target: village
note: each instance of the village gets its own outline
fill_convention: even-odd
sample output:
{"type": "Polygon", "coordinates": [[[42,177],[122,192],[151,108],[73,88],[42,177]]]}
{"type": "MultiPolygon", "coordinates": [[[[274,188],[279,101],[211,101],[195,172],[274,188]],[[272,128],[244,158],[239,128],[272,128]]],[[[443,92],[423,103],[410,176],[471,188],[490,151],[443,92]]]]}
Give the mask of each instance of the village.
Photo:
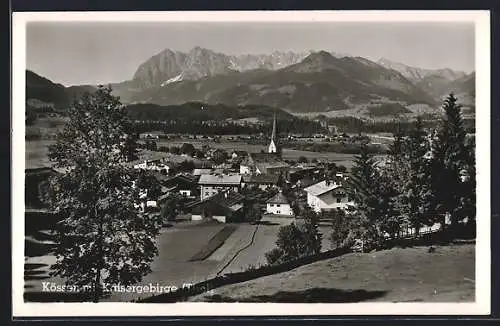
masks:
{"type": "MultiPolygon", "coordinates": [[[[173,193],[180,194],[184,204],[179,209],[193,221],[213,219],[223,223],[242,222],[255,222],[264,217],[274,217],[291,218],[300,217],[300,209],[307,205],[316,212],[333,209],[345,209],[355,204],[348,196],[342,181],[347,178],[346,167],[341,167],[331,180],[325,180],[330,171],[327,165],[307,162],[307,158],[293,164],[288,163],[282,157],[278,141],[275,117],[272,132],[269,138],[269,145],[258,153],[251,153],[235,150],[227,154],[221,150],[208,147],[203,154],[209,158],[196,167],[194,163],[192,170],[171,162],[165,157],[129,163],[136,169],[147,171],[156,177],[161,185],[160,195],[156,198],[148,198],[144,208],[154,210],[162,207],[164,201],[173,193]],[[257,215],[248,216],[248,208],[244,203],[257,195],[259,199],[255,204],[258,204],[257,215]]],[[[147,190],[143,195],[148,197],[147,190]]]]}
{"type": "MultiPolygon", "coordinates": [[[[152,271],[141,283],[162,282],[168,280],[176,286],[195,283],[226,273],[246,271],[267,265],[269,252],[275,248],[280,228],[304,219],[305,212],[314,212],[319,220],[318,226],[321,234],[321,251],[326,252],[337,247],[330,237],[334,220],[329,212],[336,211],[344,213],[351,211],[356,207],[349,186],[349,169],[342,165],[301,157],[296,161],[284,160],[274,116],[272,131],[268,138],[269,143],[258,152],[249,153],[241,150],[226,151],[206,145],[199,149],[188,143],[184,143],[176,150],[154,151],[151,145],[157,137],[149,133],[141,135],[141,159],[125,163],[139,175],[134,187],[140,188],[140,202],[135,204],[140,211],[161,218],[163,226],[158,239],[159,254],[152,266],[152,271]]],[[[56,261],[50,250],[53,243],[50,239],[51,229],[50,212],[45,212],[43,202],[45,184],[50,176],[59,172],[53,168],[26,169],[26,219],[27,227],[26,248],[27,256],[25,264],[34,268],[31,272],[39,274],[26,276],[28,298],[40,301],[41,290],[47,281],[50,265],[56,261]],[[39,222],[44,215],[45,222],[39,222]]],[[[136,293],[113,293],[105,300],[139,300],[142,296],[136,293]]],[[[441,229],[438,223],[432,226],[424,226],[419,233],[433,232],[441,229]]],[[[415,229],[407,228],[404,232],[409,236],[415,233],[415,229]]]]}
{"type": "MultiPolygon", "coordinates": [[[[282,159],[275,116],[268,146],[263,146],[260,152],[253,153],[237,150],[229,152],[207,146],[196,150],[193,145],[183,144],[178,154],[150,150],[149,144],[157,138],[149,133],[140,136],[143,146],[141,159],[125,163],[138,173],[139,177],[135,185],[141,189],[140,201],[135,205],[143,212],[162,217],[163,226],[159,239],[159,256],[153,266],[153,271],[143,282],[150,280],[161,282],[166,279],[177,284],[200,282],[210,276],[230,272],[239,272],[267,264],[266,253],[274,248],[280,228],[302,218],[303,209],[310,209],[319,215],[323,212],[331,210],[348,210],[355,205],[344,185],[349,176],[345,166],[301,158],[295,162],[282,159]],[[203,151],[204,160],[196,159],[196,151],[203,151]],[[172,255],[171,246],[178,248],[172,255]]],[[[58,173],[57,168],[43,168],[26,169],[26,193],[27,253],[26,266],[33,266],[33,273],[43,273],[56,260],[51,255],[51,225],[43,207],[44,185],[52,174],[58,173]],[[40,217],[45,217],[45,221],[41,224],[40,217]]],[[[41,295],[44,275],[26,276],[28,285],[27,294],[41,295]]],[[[322,251],[328,251],[333,247],[330,239],[331,221],[323,219],[320,224],[320,230],[324,233],[322,251]]],[[[108,300],[137,300],[137,294],[114,293],[108,300]]]]}

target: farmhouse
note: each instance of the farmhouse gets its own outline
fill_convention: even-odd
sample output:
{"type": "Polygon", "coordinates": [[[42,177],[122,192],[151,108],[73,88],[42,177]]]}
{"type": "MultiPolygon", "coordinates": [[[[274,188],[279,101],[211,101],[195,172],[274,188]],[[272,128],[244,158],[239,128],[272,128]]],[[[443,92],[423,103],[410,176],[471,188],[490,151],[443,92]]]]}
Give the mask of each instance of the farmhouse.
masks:
{"type": "Polygon", "coordinates": [[[266,212],[269,214],[280,215],[293,216],[293,211],[288,200],[286,198],[280,191],[273,197],[266,202],[267,206],[266,207],[266,212]]]}
{"type": "Polygon", "coordinates": [[[175,176],[162,181],[162,185],[167,188],[171,192],[177,192],[185,197],[193,197],[197,196],[198,192],[198,181],[199,177],[189,174],[178,174],[175,176]]]}
{"type": "Polygon", "coordinates": [[[342,184],[328,180],[323,180],[304,189],[307,194],[307,203],[314,211],[319,212],[324,210],[339,209],[346,209],[350,206],[354,206],[354,203],[347,193],[344,187],[342,184]]]}
{"type": "Polygon", "coordinates": [[[238,174],[205,174],[200,176],[198,183],[201,188],[201,200],[208,198],[222,191],[232,190],[233,191],[238,192],[241,186],[242,177],[238,174]]]}
{"type": "Polygon", "coordinates": [[[244,205],[243,204],[245,197],[237,192],[231,191],[224,191],[205,199],[189,205],[185,207],[191,211],[191,219],[194,220],[213,219],[223,223],[241,221],[243,218],[244,205]]]}

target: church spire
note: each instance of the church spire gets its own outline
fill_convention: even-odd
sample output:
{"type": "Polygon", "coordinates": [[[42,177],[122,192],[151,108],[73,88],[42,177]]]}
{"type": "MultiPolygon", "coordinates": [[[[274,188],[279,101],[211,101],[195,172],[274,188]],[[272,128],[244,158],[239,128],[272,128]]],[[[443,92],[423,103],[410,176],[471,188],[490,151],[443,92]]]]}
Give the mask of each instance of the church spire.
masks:
{"type": "Polygon", "coordinates": [[[274,115],[273,123],[273,127],[272,131],[271,138],[268,150],[269,153],[277,153],[276,138],[276,112],[274,115]]]}
{"type": "Polygon", "coordinates": [[[274,113],[273,126],[272,130],[271,141],[275,141],[276,139],[276,113],[274,113]]]}

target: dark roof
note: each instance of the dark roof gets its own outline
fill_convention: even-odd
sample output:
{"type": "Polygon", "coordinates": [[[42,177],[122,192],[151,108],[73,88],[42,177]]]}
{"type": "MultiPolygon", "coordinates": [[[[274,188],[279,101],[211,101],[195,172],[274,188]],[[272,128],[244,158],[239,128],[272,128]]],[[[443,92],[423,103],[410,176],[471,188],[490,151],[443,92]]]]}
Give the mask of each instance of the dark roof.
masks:
{"type": "Polygon", "coordinates": [[[267,184],[271,183],[272,184],[277,184],[278,180],[279,180],[279,176],[274,174],[260,174],[256,175],[244,175],[242,180],[246,183],[267,184]]]}
{"type": "Polygon", "coordinates": [[[276,204],[288,204],[289,202],[284,195],[280,192],[277,193],[277,194],[267,201],[267,203],[276,204]]]}
{"type": "Polygon", "coordinates": [[[245,196],[239,193],[235,192],[222,192],[217,194],[206,199],[211,201],[216,202],[224,206],[230,207],[243,201],[245,197],[245,196]]]}
{"type": "Polygon", "coordinates": [[[175,176],[166,178],[160,174],[158,178],[164,186],[169,187],[183,187],[192,188],[197,187],[198,177],[199,176],[195,176],[187,174],[179,174],[175,176]]]}
{"type": "Polygon", "coordinates": [[[242,194],[235,192],[222,192],[207,198],[201,201],[196,201],[185,206],[188,208],[192,208],[199,205],[209,202],[215,203],[223,207],[227,208],[231,208],[242,203],[245,198],[242,194]]]}

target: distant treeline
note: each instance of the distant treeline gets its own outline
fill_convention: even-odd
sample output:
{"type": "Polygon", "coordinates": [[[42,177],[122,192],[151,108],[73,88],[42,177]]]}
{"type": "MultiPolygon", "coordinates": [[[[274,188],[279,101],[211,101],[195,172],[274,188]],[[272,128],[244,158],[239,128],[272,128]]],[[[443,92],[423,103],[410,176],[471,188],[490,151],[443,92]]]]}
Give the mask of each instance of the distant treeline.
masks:
{"type": "MultiPolygon", "coordinates": [[[[134,124],[136,132],[140,133],[154,131],[159,131],[167,133],[182,133],[204,135],[236,135],[261,134],[270,135],[272,128],[272,122],[268,122],[264,124],[238,123],[223,121],[183,120],[175,121],[140,121],[136,120],[134,124]]],[[[277,120],[277,129],[280,133],[285,134],[291,133],[311,135],[321,132],[326,132],[326,129],[322,127],[318,122],[296,118],[289,120],[277,120]]]]}
{"type": "MultiPolygon", "coordinates": [[[[362,143],[339,143],[341,142],[333,143],[303,143],[296,142],[292,143],[283,144],[283,147],[298,150],[316,152],[331,152],[347,154],[359,154],[361,150],[362,143]]],[[[380,145],[371,145],[367,145],[367,149],[368,153],[375,154],[388,154],[388,148],[384,146],[380,145]]]]}
{"type": "MultiPolygon", "coordinates": [[[[339,117],[335,118],[327,118],[326,120],[329,125],[334,125],[338,128],[338,132],[353,133],[390,133],[405,132],[411,129],[414,122],[406,120],[399,120],[395,119],[390,121],[368,121],[353,117],[339,117]]],[[[434,129],[438,127],[441,120],[436,118],[432,119],[422,119],[422,121],[424,128],[434,129]]],[[[475,133],[475,121],[471,119],[464,120],[464,127],[467,133],[475,133]]]]}

